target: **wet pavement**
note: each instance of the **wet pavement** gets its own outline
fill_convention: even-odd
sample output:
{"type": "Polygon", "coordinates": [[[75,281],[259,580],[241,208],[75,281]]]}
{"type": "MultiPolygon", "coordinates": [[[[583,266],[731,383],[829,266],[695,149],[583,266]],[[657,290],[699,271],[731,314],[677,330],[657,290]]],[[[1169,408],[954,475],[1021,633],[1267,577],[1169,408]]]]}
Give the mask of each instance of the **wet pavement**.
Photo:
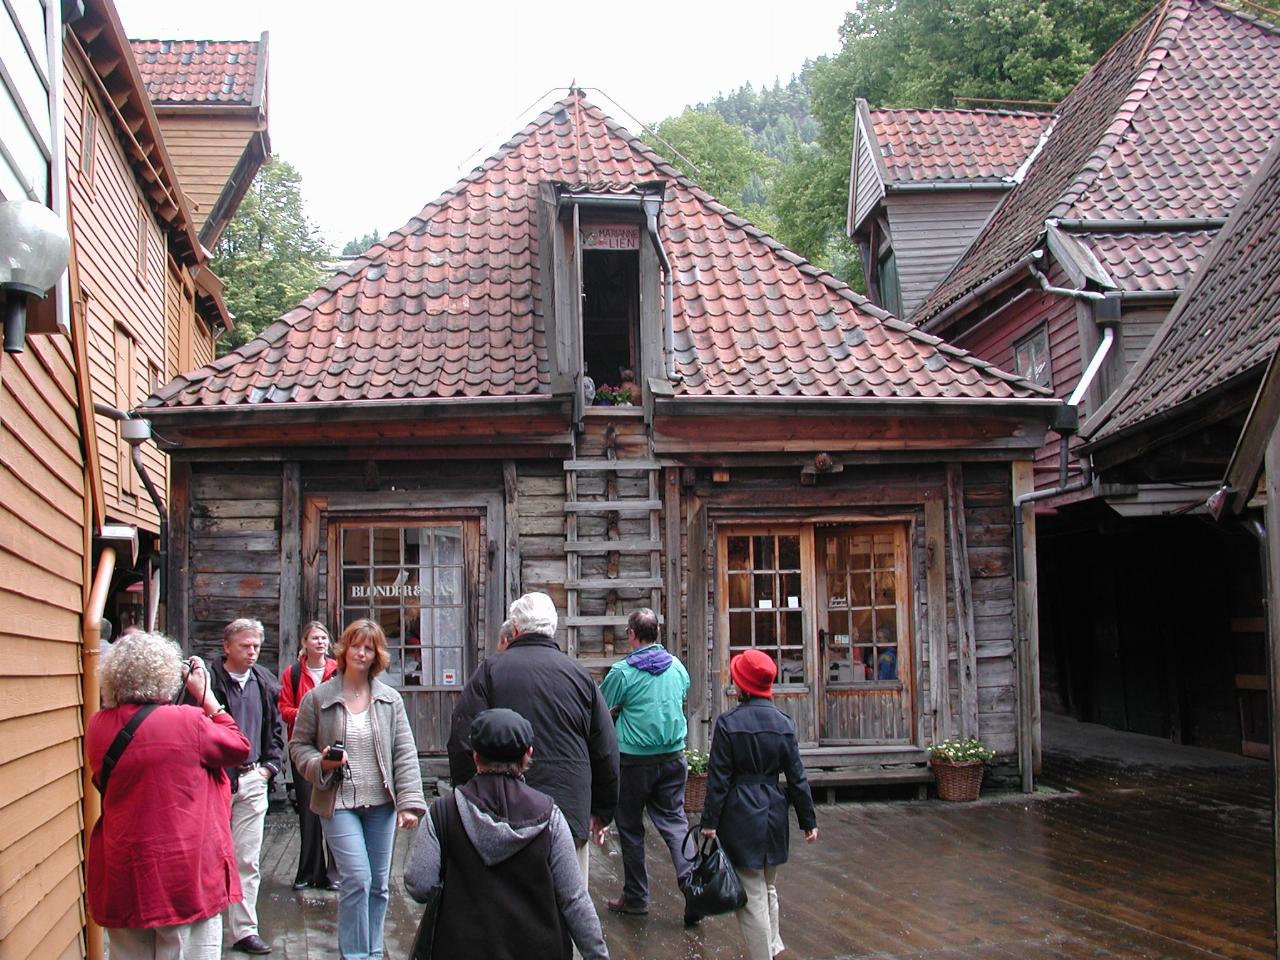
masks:
{"type": "MultiPolygon", "coordinates": [[[[1270,765],[1048,717],[1043,788],[1033,796],[989,791],[975,804],[884,798],[819,806],[820,842],[809,846],[793,833],[792,860],[779,871],[782,936],[788,947],[782,959],[967,960],[971,958],[1275,958],[1270,765]]],[[[727,960],[745,955],[734,918],[713,918],[685,931],[670,862],[649,830],[652,901],[648,917],[618,916],[604,912],[603,901],[621,891],[621,860],[614,837],[605,850],[593,850],[591,888],[613,957],[727,960]]],[[[262,932],[278,957],[302,960],[336,957],[336,894],[290,890],[296,858],[297,826],[291,811],[269,815],[260,906],[262,932]]],[[[400,834],[393,866],[393,901],[387,924],[387,960],[405,956],[419,912],[398,882],[410,837],[400,834]]]]}

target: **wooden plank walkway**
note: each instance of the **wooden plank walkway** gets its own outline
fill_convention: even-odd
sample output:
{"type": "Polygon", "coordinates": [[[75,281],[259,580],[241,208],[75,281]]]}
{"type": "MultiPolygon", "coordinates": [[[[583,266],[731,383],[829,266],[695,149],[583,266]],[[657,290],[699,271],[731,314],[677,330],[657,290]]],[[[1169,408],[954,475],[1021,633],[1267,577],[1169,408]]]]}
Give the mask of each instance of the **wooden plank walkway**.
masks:
{"type": "MultiPolygon", "coordinates": [[[[811,847],[793,836],[793,859],[779,874],[783,938],[788,947],[782,958],[933,960],[1076,958],[1274,958],[1269,765],[1207,752],[1146,754],[1140,737],[1134,757],[1095,757],[1048,749],[1043,781],[1051,787],[1029,799],[1019,794],[989,794],[975,805],[901,800],[820,805],[821,843],[811,847]]],[[[603,911],[603,901],[621,889],[621,858],[613,839],[606,851],[593,851],[592,888],[613,958],[741,958],[741,938],[733,918],[713,918],[686,932],[666,853],[651,844],[649,861],[654,897],[648,917],[619,917],[603,911]]],[[[302,960],[336,957],[336,895],[290,891],[296,854],[296,822],[289,812],[270,815],[260,902],[264,934],[275,948],[274,956],[302,960]]],[[[387,925],[388,959],[405,955],[418,913],[398,882],[409,837],[401,835],[393,869],[393,902],[387,925]]]]}

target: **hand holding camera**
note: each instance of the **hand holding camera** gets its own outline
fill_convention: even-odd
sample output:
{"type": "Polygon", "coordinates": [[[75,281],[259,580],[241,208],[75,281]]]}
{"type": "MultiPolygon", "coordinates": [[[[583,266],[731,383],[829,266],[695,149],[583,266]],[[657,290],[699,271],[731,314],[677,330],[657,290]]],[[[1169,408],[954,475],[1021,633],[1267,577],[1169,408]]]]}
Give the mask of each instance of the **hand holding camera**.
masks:
{"type": "Polygon", "coordinates": [[[343,740],[337,740],[322,752],[321,767],[323,771],[330,772],[344,766],[346,762],[346,757],[343,740]]]}

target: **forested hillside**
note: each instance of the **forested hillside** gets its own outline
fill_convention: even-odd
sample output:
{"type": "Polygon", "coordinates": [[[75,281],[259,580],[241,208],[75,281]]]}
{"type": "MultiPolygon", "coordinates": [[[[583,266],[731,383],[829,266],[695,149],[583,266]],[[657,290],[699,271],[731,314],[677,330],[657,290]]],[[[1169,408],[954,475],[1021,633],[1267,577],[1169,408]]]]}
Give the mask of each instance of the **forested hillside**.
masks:
{"type": "Polygon", "coordinates": [[[1149,0],[861,0],[844,20],[840,53],[805,63],[789,81],[756,90],[749,85],[687,108],[683,114],[663,120],[647,140],[726,204],[744,213],[798,252],[861,289],[861,270],[856,253],[844,236],[854,103],[861,96],[874,107],[984,107],[980,98],[1043,102],[1045,110],[1063,97],[1090,66],[1151,6],[1149,0]]]}

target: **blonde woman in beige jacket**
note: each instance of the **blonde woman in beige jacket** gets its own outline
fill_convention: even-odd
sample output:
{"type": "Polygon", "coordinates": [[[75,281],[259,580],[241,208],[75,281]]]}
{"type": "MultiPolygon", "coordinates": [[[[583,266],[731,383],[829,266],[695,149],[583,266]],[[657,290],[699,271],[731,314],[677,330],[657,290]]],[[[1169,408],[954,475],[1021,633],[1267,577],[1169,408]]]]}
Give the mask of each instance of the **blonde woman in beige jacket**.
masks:
{"type": "Polygon", "coordinates": [[[300,704],[290,749],[291,759],[312,786],[311,809],[321,817],[324,835],[338,867],[339,883],[338,940],[341,960],[360,960],[383,956],[383,926],[389,898],[389,871],[396,827],[413,829],[426,809],[414,739],[400,693],[376,678],[390,664],[385,634],[373,620],[356,620],[344,630],[334,655],[340,672],[308,693],[300,704]]]}

